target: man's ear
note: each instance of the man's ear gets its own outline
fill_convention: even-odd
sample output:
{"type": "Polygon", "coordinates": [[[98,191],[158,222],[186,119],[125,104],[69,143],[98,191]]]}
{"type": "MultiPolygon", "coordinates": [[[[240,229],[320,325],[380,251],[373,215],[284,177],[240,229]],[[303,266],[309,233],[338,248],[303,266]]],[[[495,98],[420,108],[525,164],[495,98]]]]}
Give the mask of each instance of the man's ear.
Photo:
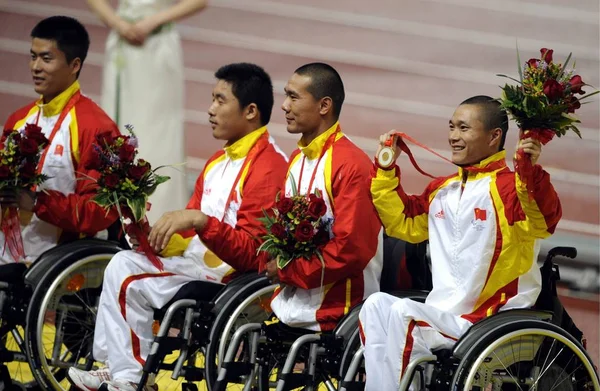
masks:
{"type": "Polygon", "coordinates": [[[501,143],[503,133],[501,128],[496,128],[490,131],[490,140],[489,145],[492,146],[497,146],[499,151],[499,147],[501,143]]]}
{"type": "Polygon", "coordinates": [[[245,109],[245,116],[248,121],[251,121],[259,117],[259,111],[257,105],[254,103],[250,103],[245,109]]]}
{"type": "Polygon", "coordinates": [[[320,102],[319,112],[321,115],[325,115],[333,110],[333,103],[331,98],[327,96],[321,99],[320,102]]]}
{"type": "Polygon", "coordinates": [[[78,57],[74,59],[73,59],[70,65],[71,69],[71,74],[76,75],[81,69],[81,67],[82,63],[80,58],[78,57]]]}

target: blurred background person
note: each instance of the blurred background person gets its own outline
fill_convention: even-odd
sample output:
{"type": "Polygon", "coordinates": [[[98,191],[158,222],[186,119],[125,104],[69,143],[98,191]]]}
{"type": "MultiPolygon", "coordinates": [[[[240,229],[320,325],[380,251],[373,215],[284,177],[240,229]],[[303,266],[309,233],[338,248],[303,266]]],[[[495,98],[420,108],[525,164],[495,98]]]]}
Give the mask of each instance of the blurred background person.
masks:
{"type": "Polygon", "coordinates": [[[165,212],[184,208],[187,197],[185,182],[184,118],[184,87],[183,60],[180,37],[174,26],[175,21],[200,11],[206,6],[207,0],[119,0],[117,8],[113,8],[109,0],[87,0],[90,7],[111,31],[106,42],[101,101],[101,105],[123,131],[123,125],[131,124],[140,141],[139,156],[151,162],[154,168],[164,165],[175,165],[175,169],[164,169],[162,173],[171,177],[168,185],[159,187],[150,198],[151,208],[148,215],[150,221],[154,222],[165,212]]]}

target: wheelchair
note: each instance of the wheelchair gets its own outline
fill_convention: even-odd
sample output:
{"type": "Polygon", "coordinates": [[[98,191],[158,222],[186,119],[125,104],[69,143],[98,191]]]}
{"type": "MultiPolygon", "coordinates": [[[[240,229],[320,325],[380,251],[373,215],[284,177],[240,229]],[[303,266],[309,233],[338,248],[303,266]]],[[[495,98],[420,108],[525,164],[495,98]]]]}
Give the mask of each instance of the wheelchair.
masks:
{"type": "MultiPolygon", "coordinates": [[[[401,381],[400,390],[407,390],[416,378],[417,390],[443,391],[480,391],[530,390],[583,391],[600,390],[598,374],[589,356],[582,345],[582,334],[573,323],[561,304],[556,293],[556,283],[560,278],[558,267],[551,262],[555,256],[574,258],[577,252],[574,248],[558,247],[549,251],[547,258],[541,269],[542,279],[542,291],[534,309],[517,309],[504,311],[484,319],[473,325],[451,350],[441,349],[410,363],[401,381]]],[[[363,350],[356,335],[349,345],[358,346],[340,384],[339,391],[364,390],[363,350]]]]}
{"type": "Polygon", "coordinates": [[[155,310],[154,319],[160,325],[143,368],[143,374],[137,388],[141,391],[151,379],[158,384],[161,391],[179,388],[194,391],[198,389],[197,383],[206,379],[207,383],[216,378],[219,357],[223,357],[227,343],[236,329],[247,323],[264,321],[270,313],[270,299],[277,285],[272,285],[266,277],[250,271],[233,279],[226,285],[204,281],[195,281],[187,283],[163,308],[155,310]]]}
{"type": "MultiPolygon", "coordinates": [[[[9,390],[48,389],[66,389],[69,385],[65,378],[66,368],[72,365],[86,366],[91,356],[91,341],[90,336],[94,326],[95,310],[101,289],[103,272],[108,261],[125,245],[116,241],[89,238],[61,244],[43,253],[29,268],[22,262],[0,266],[0,337],[2,341],[0,348],[0,380],[2,388],[9,390]]],[[[109,237],[115,236],[112,228],[118,229],[117,224],[109,230],[109,237]]]]}
{"type": "MultiPolygon", "coordinates": [[[[290,390],[300,388],[307,390],[316,390],[323,386],[329,390],[335,390],[345,371],[350,367],[354,352],[360,347],[358,324],[358,316],[360,309],[360,304],[351,309],[333,331],[316,334],[309,330],[294,328],[278,323],[256,323],[243,325],[234,333],[219,371],[216,383],[209,382],[209,390],[220,391],[236,386],[247,390],[290,390]]],[[[424,301],[428,291],[414,289],[398,291],[398,276],[405,269],[415,272],[418,267],[422,269],[415,274],[427,274],[429,269],[425,258],[427,243],[409,244],[394,238],[384,237],[384,257],[380,290],[384,292],[394,292],[399,296],[424,301]]],[[[408,288],[420,288],[422,283],[421,276],[414,275],[408,288]]]]}

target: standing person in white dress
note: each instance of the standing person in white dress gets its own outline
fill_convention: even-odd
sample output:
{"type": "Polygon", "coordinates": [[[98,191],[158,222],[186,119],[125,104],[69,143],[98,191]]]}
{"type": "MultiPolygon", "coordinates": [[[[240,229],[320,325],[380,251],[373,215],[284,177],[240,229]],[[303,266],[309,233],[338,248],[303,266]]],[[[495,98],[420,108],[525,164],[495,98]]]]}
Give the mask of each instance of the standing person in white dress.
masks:
{"type": "Polygon", "coordinates": [[[208,0],[120,0],[115,10],[108,0],[87,0],[90,7],[111,30],[106,43],[101,106],[112,117],[122,130],[125,124],[132,124],[139,139],[139,155],[148,160],[156,167],[163,165],[179,165],[172,169],[164,169],[162,173],[172,178],[166,186],[160,186],[150,198],[151,208],[148,214],[150,221],[155,221],[165,212],[184,208],[188,197],[185,179],[185,165],[184,134],[184,82],[182,49],[179,35],[174,26],[175,21],[200,11],[206,6],[208,0]]]}

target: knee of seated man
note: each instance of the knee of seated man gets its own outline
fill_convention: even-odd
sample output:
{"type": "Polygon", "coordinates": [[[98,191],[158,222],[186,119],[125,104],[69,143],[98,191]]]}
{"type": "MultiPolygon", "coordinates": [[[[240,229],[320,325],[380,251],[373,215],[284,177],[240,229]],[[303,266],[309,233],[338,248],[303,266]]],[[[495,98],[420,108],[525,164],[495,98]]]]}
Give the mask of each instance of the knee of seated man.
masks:
{"type": "Polygon", "coordinates": [[[112,257],[107,266],[104,273],[104,281],[119,281],[125,278],[130,275],[131,266],[129,265],[132,263],[131,254],[134,252],[130,250],[125,250],[119,252],[112,257]]]}

